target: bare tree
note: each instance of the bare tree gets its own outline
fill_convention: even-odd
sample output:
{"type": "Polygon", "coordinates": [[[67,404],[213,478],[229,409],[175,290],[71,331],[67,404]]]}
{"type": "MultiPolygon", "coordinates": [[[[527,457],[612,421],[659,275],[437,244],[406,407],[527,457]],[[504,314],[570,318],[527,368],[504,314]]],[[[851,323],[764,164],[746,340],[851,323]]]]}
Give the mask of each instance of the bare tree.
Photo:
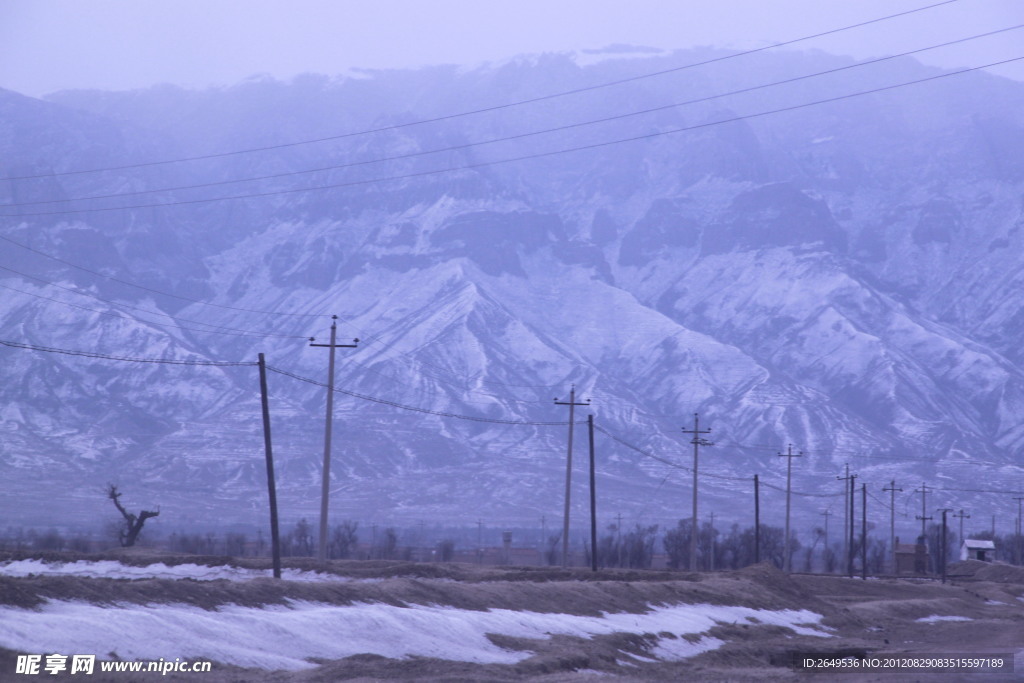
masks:
{"type": "Polygon", "coordinates": [[[146,520],[159,515],[159,509],[155,511],[149,511],[143,510],[138,516],[127,511],[125,507],[118,501],[121,495],[115,484],[108,484],[107,494],[123,517],[125,521],[118,531],[118,537],[121,547],[128,547],[134,546],[142,530],[146,520]]]}
{"type": "Polygon", "coordinates": [[[628,567],[633,568],[650,568],[653,559],[655,542],[658,525],[644,526],[637,523],[634,529],[623,538],[623,549],[628,567]]]}
{"type": "Polygon", "coordinates": [[[314,547],[314,543],[312,535],[312,528],[309,522],[303,517],[296,523],[294,528],[289,532],[288,536],[290,540],[290,554],[298,556],[309,556],[313,555],[314,547]]]}
{"type": "Polygon", "coordinates": [[[562,532],[558,532],[557,534],[550,535],[547,540],[547,545],[544,554],[545,560],[548,566],[555,566],[558,562],[558,547],[562,536],[562,532]]]}
{"type": "Polygon", "coordinates": [[[678,569],[689,566],[690,539],[693,532],[692,519],[680,519],[676,527],[668,530],[663,539],[663,545],[668,557],[668,567],[672,569],[678,569]]]}
{"type": "Polygon", "coordinates": [[[337,558],[346,559],[350,557],[358,542],[358,537],[357,532],[358,526],[358,522],[351,520],[345,520],[339,525],[334,526],[332,532],[332,537],[329,545],[328,552],[330,558],[337,558]]]}
{"type": "Polygon", "coordinates": [[[236,557],[241,557],[245,555],[247,540],[245,533],[235,532],[227,532],[224,543],[225,547],[225,554],[236,557]]]}

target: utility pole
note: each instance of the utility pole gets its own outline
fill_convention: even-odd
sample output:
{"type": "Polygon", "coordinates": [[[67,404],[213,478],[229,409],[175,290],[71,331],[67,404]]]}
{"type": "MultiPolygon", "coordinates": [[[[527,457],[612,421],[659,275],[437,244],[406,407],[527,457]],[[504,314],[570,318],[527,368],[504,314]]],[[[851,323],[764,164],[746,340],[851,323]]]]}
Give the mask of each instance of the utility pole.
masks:
{"type": "Polygon", "coordinates": [[[891,495],[890,516],[890,552],[892,568],[891,567],[892,574],[897,574],[897,566],[894,528],[895,508],[895,492],[902,492],[903,488],[897,488],[895,484],[895,480],[891,480],[889,487],[884,487],[883,492],[889,491],[891,495]]]}
{"type": "Polygon", "coordinates": [[[971,518],[971,515],[966,513],[963,509],[960,509],[958,513],[955,513],[951,516],[959,518],[959,535],[958,537],[961,544],[962,545],[964,541],[964,518],[971,518]]]}
{"type": "Polygon", "coordinates": [[[778,453],[777,456],[787,458],[787,477],[785,527],[784,542],[784,571],[788,574],[791,570],[791,556],[792,552],[790,546],[790,522],[791,500],[791,473],[792,457],[802,457],[802,452],[793,453],[793,444],[788,445],[787,453],[778,453]]]}
{"type": "Polygon", "coordinates": [[[553,400],[556,405],[569,405],[569,425],[564,507],[562,547],[562,567],[568,567],[569,555],[570,498],[571,492],[571,482],[574,426],[574,410],[576,406],[586,406],[590,404],[590,400],[580,403],[575,401],[575,386],[574,383],[571,387],[569,402],[560,401],[557,397],[553,400]]]}
{"type": "Polygon", "coordinates": [[[694,412],[694,426],[693,430],[682,429],[682,433],[692,434],[693,454],[693,480],[692,503],[692,514],[693,526],[690,547],[690,571],[696,571],[697,567],[696,556],[697,552],[698,514],[698,454],[700,446],[710,446],[714,443],[700,437],[701,434],[711,433],[711,429],[699,430],[699,414],[694,412]]]}
{"type": "Polygon", "coordinates": [[[847,557],[849,578],[853,578],[854,556],[854,538],[855,516],[855,481],[858,475],[852,474],[849,477],[849,519],[848,542],[849,551],[847,557]]]}
{"type": "Polygon", "coordinates": [[[263,353],[258,353],[258,359],[265,451],[270,512],[273,576],[277,579],[281,579],[281,565],[278,516],[275,477],[273,459],[269,407],[265,358],[263,353]]]}
{"type": "Polygon", "coordinates": [[[715,569],[715,536],[714,521],[715,515],[714,511],[711,511],[710,516],[710,535],[709,543],[710,555],[709,570],[713,572],[715,569]]]}
{"type": "Polygon", "coordinates": [[[310,337],[310,347],[329,347],[328,384],[326,406],[325,440],[322,473],[322,483],[318,559],[321,564],[326,562],[328,539],[328,522],[330,471],[332,428],[335,366],[335,349],[340,347],[355,348],[359,339],[354,340],[354,344],[336,344],[336,315],[332,315],[332,321],[329,344],[315,344],[315,338],[310,337]]]}
{"type": "Polygon", "coordinates": [[[943,508],[939,510],[942,514],[940,549],[941,578],[943,585],[946,581],[946,569],[948,552],[947,543],[947,513],[954,510],[947,508],[943,508]]]}
{"type": "Polygon", "coordinates": [[[866,503],[867,499],[866,484],[862,482],[862,523],[861,546],[862,580],[866,580],[867,576],[867,524],[866,503]]]}
{"type": "Polygon", "coordinates": [[[827,509],[820,513],[818,513],[825,517],[824,528],[824,556],[828,557],[827,556],[829,549],[829,541],[828,543],[829,535],[828,531],[829,529],[829,516],[832,514],[830,509],[827,509]]]}
{"type": "Polygon", "coordinates": [[[621,538],[621,528],[622,516],[619,512],[616,517],[617,521],[616,528],[616,554],[617,564],[616,566],[621,568],[623,564],[621,538]]]}
{"type": "Polygon", "coordinates": [[[928,492],[933,488],[930,486],[926,486],[924,481],[921,481],[921,488],[914,488],[912,493],[921,494],[921,514],[917,516],[921,521],[921,543],[928,544],[928,530],[925,526],[925,522],[933,518],[925,516],[928,508],[925,504],[928,499],[928,492]]]}
{"type": "Polygon", "coordinates": [[[847,530],[851,522],[849,517],[850,501],[850,484],[849,464],[845,463],[845,476],[837,476],[836,479],[844,482],[844,504],[843,509],[844,511],[843,532],[842,536],[843,540],[843,559],[846,560],[849,556],[850,552],[848,542],[849,542],[847,530]]]}
{"type": "Polygon", "coordinates": [[[759,478],[757,474],[754,475],[754,490],[755,516],[754,547],[755,564],[759,563],[760,559],[760,525],[759,502],[759,478]]]}
{"type": "Polygon", "coordinates": [[[1021,564],[1021,539],[1022,529],[1021,502],[1024,501],[1024,497],[1017,497],[1013,498],[1018,502],[1018,513],[1016,521],[1015,544],[1015,564],[1021,564]]]}
{"type": "Polygon", "coordinates": [[[597,553],[597,531],[596,508],[595,465],[594,426],[593,414],[589,414],[588,419],[589,449],[589,453],[590,497],[591,529],[591,565],[592,571],[596,572],[598,568],[597,553]]]}

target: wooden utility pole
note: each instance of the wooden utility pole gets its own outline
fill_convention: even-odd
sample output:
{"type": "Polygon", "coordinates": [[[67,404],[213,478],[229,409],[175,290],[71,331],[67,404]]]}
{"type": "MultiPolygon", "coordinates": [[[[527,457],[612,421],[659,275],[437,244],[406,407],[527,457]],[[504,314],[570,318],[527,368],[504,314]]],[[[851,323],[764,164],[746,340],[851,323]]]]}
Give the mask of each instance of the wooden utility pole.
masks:
{"type": "Polygon", "coordinates": [[[265,357],[263,353],[258,353],[259,375],[266,463],[270,513],[273,576],[277,579],[281,579],[281,565],[278,516],[272,446],[265,357]]]}
{"type": "Polygon", "coordinates": [[[756,473],[754,476],[754,497],[755,519],[754,542],[754,554],[755,564],[759,563],[760,559],[760,525],[759,502],[759,478],[756,473]]]}
{"type": "Polygon", "coordinates": [[[828,532],[829,528],[829,518],[832,513],[830,509],[827,509],[820,513],[818,513],[825,517],[824,528],[824,551],[823,555],[826,559],[829,551],[829,541],[828,543],[829,536],[828,532]]]}
{"type": "Polygon", "coordinates": [[[584,402],[575,402],[575,386],[574,383],[571,387],[569,402],[561,401],[557,398],[553,399],[556,405],[569,405],[569,423],[567,457],[563,525],[562,552],[562,566],[567,568],[569,559],[570,498],[571,494],[571,483],[574,427],[574,410],[576,406],[586,406],[590,404],[589,399],[584,402]]]}
{"type": "Polygon", "coordinates": [[[959,518],[959,534],[958,538],[961,545],[963,544],[964,540],[964,519],[966,518],[970,519],[971,515],[966,513],[963,509],[960,509],[958,513],[955,513],[951,516],[959,518]]]}
{"type": "Polygon", "coordinates": [[[942,514],[941,530],[940,551],[941,577],[942,583],[946,583],[947,555],[948,557],[947,538],[947,513],[954,510],[947,508],[943,508],[939,510],[942,514]]]}
{"type": "Polygon", "coordinates": [[[697,571],[697,535],[699,530],[698,511],[698,454],[700,446],[710,446],[715,444],[699,436],[703,434],[710,433],[711,429],[699,430],[699,414],[694,412],[694,426],[692,430],[682,429],[682,433],[692,434],[693,454],[693,480],[692,503],[692,530],[690,546],[690,558],[689,567],[690,571],[697,571]]]}
{"type": "Polygon", "coordinates": [[[883,487],[883,492],[889,491],[891,495],[890,514],[890,546],[891,574],[897,574],[897,566],[894,528],[895,508],[895,492],[902,492],[903,488],[897,488],[895,484],[895,480],[891,480],[889,487],[883,487]]]}
{"type": "Polygon", "coordinates": [[[926,531],[926,522],[934,519],[930,516],[926,516],[926,502],[927,492],[932,488],[927,486],[923,481],[921,487],[913,492],[922,494],[922,514],[916,517],[916,519],[921,521],[921,541],[923,544],[927,544],[926,531]]]}
{"type": "Polygon", "coordinates": [[[335,365],[335,348],[355,348],[359,340],[355,339],[353,344],[336,344],[336,315],[332,315],[332,321],[329,344],[314,344],[315,338],[310,338],[310,347],[329,347],[328,385],[327,389],[325,434],[323,462],[318,557],[320,563],[325,563],[327,555],[330,470],[332,430],[335,365]]]}
{"type": "Polygon", "coordinates": [[[710,551],[709,565],[709,570],[713,572],[715,569],[715,529],[714,522],[715,514],[713,510],[710,514],[709,553],[710,551]]]}
{"type": "Polygon", "coordinates": [[[1021,535],[1024,530],[1022,527],[1021,504],[1024,499],[1024,497],[1017,497],[1013,498],[1018,502],[1018,513],[1016,521],[1015,544],[1015,548],[1014,552],[1015,556],[1015,564],[1021,564],[1021,535]]]}
{"type": "Polygon", "coordinates": [[[791,570],[790,527],[791,495],[791,473],[792,457],[802,457],[802,452],[793,453],[793,444],[788,445],[787,453],[778,453],[777,456],[787,458],[787,476],[786,499],[785,524],[784,545],[784,571],[788,574],[791,570]]]}
{"type": "Polygon", "coordinates": [[[862,524],[861,545],[862,579],[866,581],[867,575],[867,522],[866,505],[867,499],[866,484],[862,482],[862,524]]]}
{"type": "Polygon", "coordinates": [[[849,475],[849,516],[848,543],[849,551],[847,557],[849,578],[853,578],[854,555],[855,501],[855,487],[856,473],[849,475]]]}
{"type": "Polygon", "coordinates": [[[592,571],[596,572],[598,568],[597,553],[597,529],[596,506],[595,467],[595,454],[593,414],[589,414],[588,419],[589,451],[590,498],[591,546],[591,565],[592,571]]]}
{"type": "Polygon", "coordinates": [[[842,540],[843,538],[843,559],[847,560],[850,552],[849,545],[849,537],[847,530],[851,522],[849,515],[850,505],[850,483],[849,464],[845,463],[845,475],[836,477],[837,480],[844,481],[844,504],[843,508],[844,514],[842,540]]]}

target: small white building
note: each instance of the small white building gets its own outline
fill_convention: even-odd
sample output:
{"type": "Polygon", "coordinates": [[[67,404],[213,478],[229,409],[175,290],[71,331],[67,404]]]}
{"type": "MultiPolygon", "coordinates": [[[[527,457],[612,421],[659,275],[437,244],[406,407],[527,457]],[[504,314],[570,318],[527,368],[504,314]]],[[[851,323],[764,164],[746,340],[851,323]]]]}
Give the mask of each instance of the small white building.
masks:
{"type": "Polygon", "coordinates": [[[962,544],[960,552],[960,561],[970,559],[991,562],[995,560],[995,548],[994,541],[990,540],[972,539],[965,539],[962,544]]]}

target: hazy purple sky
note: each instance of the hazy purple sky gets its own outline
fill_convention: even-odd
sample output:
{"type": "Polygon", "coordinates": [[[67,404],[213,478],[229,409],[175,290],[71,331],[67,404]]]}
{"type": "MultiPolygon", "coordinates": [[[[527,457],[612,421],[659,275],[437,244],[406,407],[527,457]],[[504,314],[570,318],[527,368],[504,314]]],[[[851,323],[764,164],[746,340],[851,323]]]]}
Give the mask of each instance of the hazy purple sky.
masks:
{"type": "MultiPolygon", "coordinates": [[[[529,53],[597,48],[616,42],[672,49],[701,44],[748,49],[930,4],[937,0],[420,0],[288,0],[0,0],[0,87],[36,96],[63,88],[125,89],[167,82],[190,87],[234,83],[257,73],[285,79],[302,72],[342,73],[351,68],[395,68],[444,63],[473,64],[529,53]]],[[[892,53],[1024,22],[1024,0],[960,0],[956,3],[802,45],[860,57],[892,53]]],[[[973,65],[1024,54],[1024,30],[923,57],[922,61],[945,66],[973,65]]],[[[1000,73],[1024,80],[1024,65],[1000,73]]]]}

